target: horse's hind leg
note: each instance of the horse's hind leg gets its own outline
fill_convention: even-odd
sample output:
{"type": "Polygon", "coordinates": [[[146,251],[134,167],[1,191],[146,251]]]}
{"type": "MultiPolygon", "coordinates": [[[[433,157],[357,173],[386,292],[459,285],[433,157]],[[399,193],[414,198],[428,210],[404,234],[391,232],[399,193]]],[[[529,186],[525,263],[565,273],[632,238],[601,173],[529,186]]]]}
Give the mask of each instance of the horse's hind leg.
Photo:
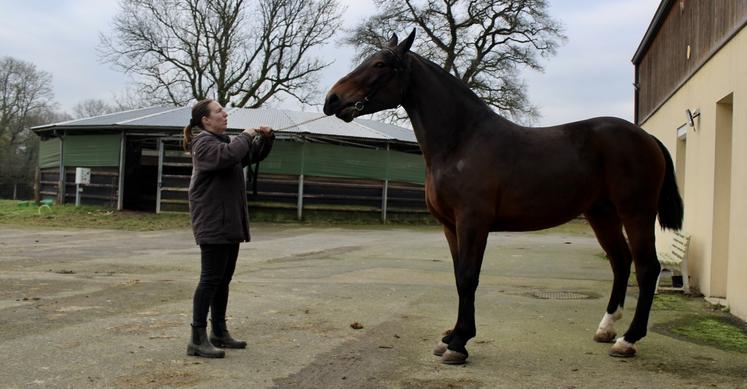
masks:
{"type": "Polygon", "coordinates": [[[623,217],[623,222],[632,252],[639,289],[639,295],[634,316],[629,329],[613,346],[610,351],[610,356],[623,357],[632,357],[637,352],[633,344],[647,335],[648,322],[650,311],[653,301],[657,279],[661,268],[657,258],[655,246],[655,213],[648,215],[641,215],[630,218],[623,217]]]}
{"type": "Polygon", "coordinates": [[[614,326],[615,322],[621,319],[623,310],[632,259],[631,253],[627,243],[622,233],[622,225],[613,206],[605,204],[596,207],[586,213],[587,219],[591,225],[600,244],[606,253],[613,271],[614,280],[608,305],[599,326],[594,335],[593,339],[598,342],[613,342],[617,334],[614,326]]]}

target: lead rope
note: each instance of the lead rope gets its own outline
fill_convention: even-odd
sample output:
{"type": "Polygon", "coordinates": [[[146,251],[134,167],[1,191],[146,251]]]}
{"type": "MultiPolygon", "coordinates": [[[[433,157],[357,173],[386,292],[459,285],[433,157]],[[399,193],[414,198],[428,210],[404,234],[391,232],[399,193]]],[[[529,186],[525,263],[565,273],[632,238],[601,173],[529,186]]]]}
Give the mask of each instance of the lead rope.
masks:
{"type": "Polygon", "coordinates": [[[273,132],[283,131],[286,130],[306,124],[322,119],[328,116],[324,115],[323,115],[322,116],[314,118],[298,123],[285,127],[278,129],[273,129],[273,132]]]}

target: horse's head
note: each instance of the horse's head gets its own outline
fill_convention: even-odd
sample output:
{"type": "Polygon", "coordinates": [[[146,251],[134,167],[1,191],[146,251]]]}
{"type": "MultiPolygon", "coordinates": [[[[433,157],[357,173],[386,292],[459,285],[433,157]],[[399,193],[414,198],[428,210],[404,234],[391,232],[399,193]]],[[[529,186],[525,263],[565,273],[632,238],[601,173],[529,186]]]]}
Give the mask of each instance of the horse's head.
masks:
{"type": "Polygon", "coordinates": [[[350,73],[337,81],[328,93],[325,100],[324,111],[326,115],[334,114],[339,118],[347,122],[351,121],[357,116],[377,112],[385,109],[394,108],[401,104],[407,79],[407,62],[406,58],[415,36],[415,29],[411,34],[400,44],[395,33],[388,42],[387,46],[369,57],[350,73]]]}

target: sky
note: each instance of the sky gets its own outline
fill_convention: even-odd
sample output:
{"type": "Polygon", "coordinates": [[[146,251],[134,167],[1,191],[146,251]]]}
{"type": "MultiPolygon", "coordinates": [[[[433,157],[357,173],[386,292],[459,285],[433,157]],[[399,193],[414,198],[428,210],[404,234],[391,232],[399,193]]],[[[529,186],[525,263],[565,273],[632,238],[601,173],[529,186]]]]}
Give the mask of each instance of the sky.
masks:
{"type": "MultiPolygon", "coordinates": [[[[540,116],[535,125],[546,126],[597,116],[617,116],[631,121],[633,114],[633,84],[634,70],[631,60],[659,4],[659,0],[550,0],[550,15],[563,25],[567,41],[558,50],[556,55],[543,60],[544,72],[523,69],[521,74],[526,83],[530,101],[539,108],[540,116]]],[[[117,0],[28,0],[22,1],[0,0],[0,15],[4,16],[0,28],[0,56],[10,56],[33,64],[52,75],[54,96],[59,109],[70,113],[77,102],[90,98],[110,100],[125,93],[133,80],[100,60],[96,51],[100,33],[110,33],[112,20],[118,9],[117,0]]],[[[318,55],[336,61],[320,75],[319,90],[326,91],[338,79],[354,68],[352,48],[332,42],[319,50],[318,55]]],[[[338,0],[347,7],[343,19],[346,28],[351,28],[366,16],[375,13],[376,8],[372,0],[338,0]]],[[[302,107],[296,101],[288,100],[271,103],[275,107],[298,110],[319,110],[314,107],[302,107]]]]}

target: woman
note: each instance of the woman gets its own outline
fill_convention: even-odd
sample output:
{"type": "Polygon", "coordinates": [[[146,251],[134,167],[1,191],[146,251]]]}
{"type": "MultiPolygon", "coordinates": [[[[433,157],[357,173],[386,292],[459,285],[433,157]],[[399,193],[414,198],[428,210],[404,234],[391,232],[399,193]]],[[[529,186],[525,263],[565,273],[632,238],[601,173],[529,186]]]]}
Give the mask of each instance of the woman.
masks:
{"type": "Polygon", "coordinates": [[[193,304],[192,335],[187,348],[187,354],[212,358],[222,358],[225,354],[223,350],[215,347],[230,348],[245,348],[248,343],[231,338],[226,326],[226,311],[230,282],[235,269],[240,242],[250,241],[248,212],[243,167],[264,159],[270,151],[274,138],[273,132],[268,126],[257,129],[247,129],[231,140],[225,133],[228,115],[218,102],[211,100],[202,100],[193,107],[190,123],[184,130],[184,148],[191,151],[193,169],[189,190],[189,203],[194,237],[201,250],[201,271],[199,283],[194,294],[193,304]],[[211,314],[211,332],[209,338],[206,331],[208,310],[211,314]],[[196,136],[192,137],[192,130],[200,130],[196,136]]]}

